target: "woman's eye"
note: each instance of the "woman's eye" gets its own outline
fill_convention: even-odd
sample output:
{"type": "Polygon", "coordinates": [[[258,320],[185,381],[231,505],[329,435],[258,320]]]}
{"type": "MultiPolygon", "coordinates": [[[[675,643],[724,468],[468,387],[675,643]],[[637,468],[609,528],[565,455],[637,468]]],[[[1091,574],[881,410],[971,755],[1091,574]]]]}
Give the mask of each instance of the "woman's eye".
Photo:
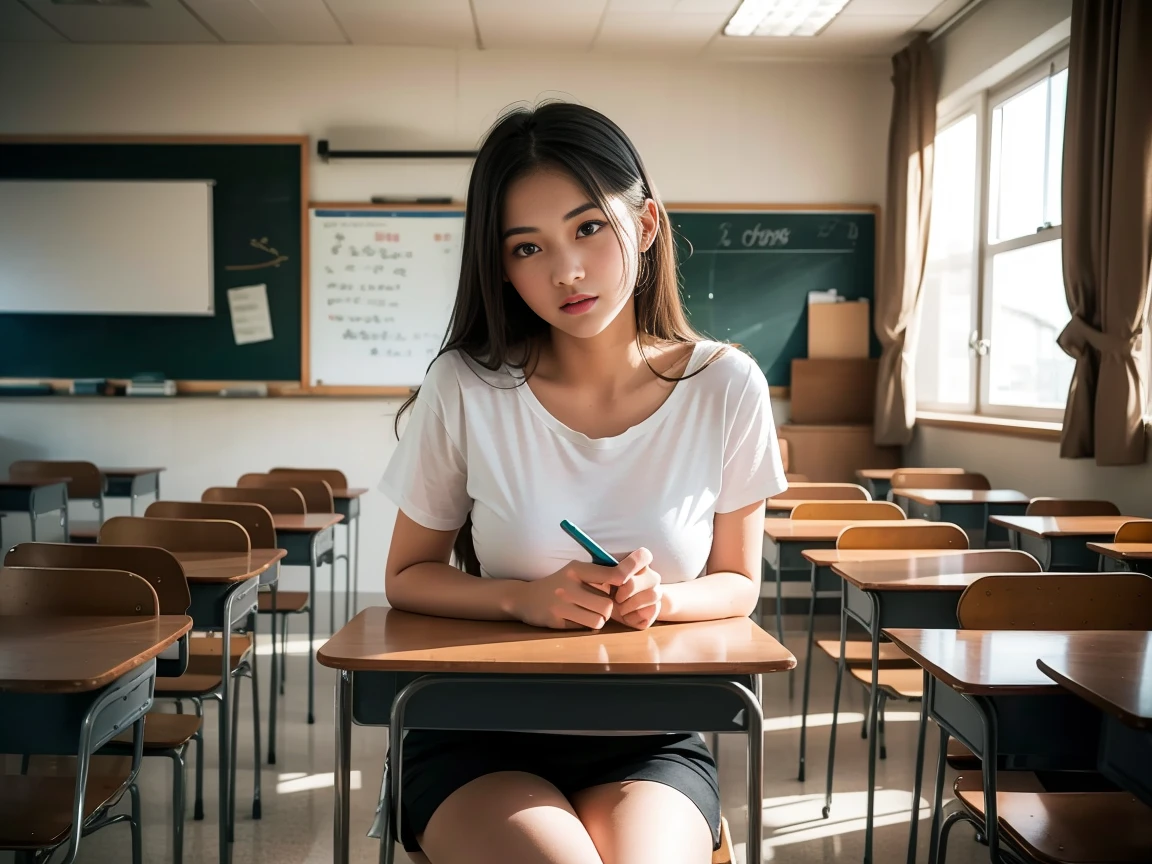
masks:
{"type": "Polygon", "coordinates": [[[524,243],[517,246],[513,251],[513,255],[520,257],[527,257],[534,254],[539,251],[539,247],[535,244],[529,243],[524,243]]]}
{"type": "Polygon", "coordinates": [[[578,236],[590,236],[598,232],[603,227],[604,223],[600,221],[589,221],[584,223],[578,228],[578,236]]]}

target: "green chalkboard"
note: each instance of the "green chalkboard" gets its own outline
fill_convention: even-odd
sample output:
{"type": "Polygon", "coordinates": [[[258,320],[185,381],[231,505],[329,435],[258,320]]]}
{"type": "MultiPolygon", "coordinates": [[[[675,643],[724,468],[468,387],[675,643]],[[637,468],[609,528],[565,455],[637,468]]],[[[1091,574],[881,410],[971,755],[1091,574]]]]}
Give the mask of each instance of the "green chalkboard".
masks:
{"type": "MultiPolygon", "coordinates": [[[[771,386],[789,385],[791,359],[807,357],[807,292],[834,289],[847,299],[873,298],[876,261],[876,213],[871,210],[850,211],[744,210],[739,211],[679,210],[672,206],[669,215],[676,237],[682,295],[694,327],[714,338],[741,344],[757,359],[771,386]]],[[[879,356],[879,343],[872,333],[871,356],[879,356]]]]}
{"type": "MultiPolygon", "coordinates": [[[[0,378],[128,378],[141,373],[158,373],[175,380],[299,381],[301,376],[301,316],[303,215],[302,160],[307,158],[305,139],[283,139],[273,142],[244,143],[221,141],[178,143],[133,142],[113,143],[50,143],[0,142],[0,179],[89,180],[213,180],[214,315],[205,317],[42,314],[0,314],[0,378]],[[267,286],[274,338],[269,341],[236,346],[229,311],[227,289],[261,283],[267,286]],[[254,241],[278,252],[275,256],[253,245],[254,241]]],[[[62,254],[66,254],[68,238],[62,238],[62,254]]]]}

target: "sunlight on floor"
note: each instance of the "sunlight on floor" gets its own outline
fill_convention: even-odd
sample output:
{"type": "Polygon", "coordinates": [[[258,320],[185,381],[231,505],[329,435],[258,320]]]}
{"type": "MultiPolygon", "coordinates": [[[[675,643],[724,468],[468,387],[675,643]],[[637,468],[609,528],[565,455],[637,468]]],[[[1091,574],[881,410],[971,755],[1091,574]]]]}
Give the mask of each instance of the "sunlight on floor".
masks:
{"type": "MultiPolygon", "coordinates": [[[[765,732],[772,732],[801,729],[802,715],[797,714],[778,717],[765,717],[763,727],[765,732]]],[[[918,722],[920,718],[919,712],[901,712],[891,711],[884,714],[886,722],[918,722]]],[[[832,713],[820,713],[818,714],[808,714],[807,728],[827,727],[832,725],[832,713]]],[[[840,711],[837,720],[837,725],[852,723],[862,723],[864,719],[863,713],[840,711]]]]}
{"type": "MultiPolygon", "coordinates": [[[[276,790],[277,794],[286,794],[332,788],[334,784],[334,776],[332,772],[314,774],[298,773],[285,773],[279,775],[276,790]]],[[[361,772],[353,769],[350,773],[350,790],[357,790],[361,789],[361,772]]]]}
{"type": "MultiPolygon", "coordinates": [[[[305,655],[309,653],[307,638],[289,638],[287,645],[287,655],[305,655]]],[[[259,656],[271,656],[272,650],[270,638],[266,640],[264,636],[260,636],[257,643],[256,652],[259,656]]],[[[317,650],[325,645],[330,637],[326,636],[319,636],[314,638],[312,642],[313,650],[317,650]]]]}

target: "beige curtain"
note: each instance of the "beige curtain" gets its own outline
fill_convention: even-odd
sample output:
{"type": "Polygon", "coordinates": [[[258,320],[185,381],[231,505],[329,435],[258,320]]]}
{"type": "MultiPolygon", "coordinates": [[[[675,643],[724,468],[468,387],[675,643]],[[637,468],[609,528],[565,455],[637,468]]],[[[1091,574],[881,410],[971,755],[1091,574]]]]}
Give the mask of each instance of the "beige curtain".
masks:
{"type": "Polygon", "coordinates": [[[917,321],[929,232],[936,118],[937,85],[931,52],[925,35],[921,34],[905,49],[893,57],[894,93],[889,136],[887,202],[882,234],[881,277],[876,289],[875,329],[882,346],[877,385],[875,420],[875,443],[882,445],[904,445],[911,441],[916,409],[914,365],[917,321]]]}
{"type": "Polygon", "coordinates": [[[1144,463],[1146,448],[1143,418],[1147,387],[1142,378],[1142,337],[1147,310],[1152,242],[1152,3],[1145,0],[1075,0],[1073,7],[1063,165],[1063,260],[1066,297],[1073,318],[1058,338],[1059,346],[1077,361],[1062,426],[1061,457],[1070,458],[1095,457],[1097,465],[1127,465],[1144,463]]]}

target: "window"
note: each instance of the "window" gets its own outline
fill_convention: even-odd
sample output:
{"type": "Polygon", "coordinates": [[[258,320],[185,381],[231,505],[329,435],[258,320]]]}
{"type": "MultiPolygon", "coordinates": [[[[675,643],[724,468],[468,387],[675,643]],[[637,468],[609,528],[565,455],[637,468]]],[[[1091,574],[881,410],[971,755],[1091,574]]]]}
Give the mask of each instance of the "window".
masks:
{"type": "Polygon", "coordinates": [[[1067,84],[1067,56],[1050,59],[999,91],[984,93],[960,115],[941,125],[936,140],[932,219],[925,273],[917,361],[918,404],[925,409],[970,411],[997,416],[1060,419],[1075,363],[1055,343],[1069,318],[1063,283],[1061,240],[1061,186],[1063,134],[1067,84]]]}

